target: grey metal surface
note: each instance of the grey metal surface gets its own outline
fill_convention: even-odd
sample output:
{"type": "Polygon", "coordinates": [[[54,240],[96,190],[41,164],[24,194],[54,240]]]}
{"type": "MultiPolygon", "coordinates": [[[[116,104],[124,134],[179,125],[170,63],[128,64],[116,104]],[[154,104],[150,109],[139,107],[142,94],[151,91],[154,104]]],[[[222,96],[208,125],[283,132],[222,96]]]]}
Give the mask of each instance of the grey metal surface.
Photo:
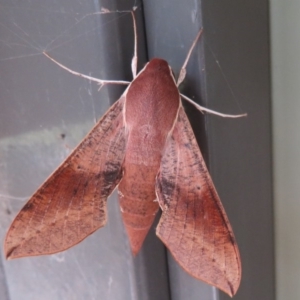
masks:
{"type": "Polygon", "coordinates": [[[0,299],[7,300],[9,299],[8,292],[7,284],[5,276],[4,266],[3,265],[1,260],[0,262],[0,299]]]}
{"type": "MultiPolygon", "coordinates": [[[[88,15],[105,7],[111,10],[130,10],[135,1],[61,1],[23,1],[18,3],[11,1],[1,1],[0,22],[0,208],[0,238],[2,246],[5,233],[11,221],[26,200],[61,162],[92,127],[95,119],[101,117],[111,103],[118,98],[124,87],[105,87],[99,93],[97,84],[69,74],[41,54],[44,50],[63,64],[79,72],[99,78],[131,80],[131,60],[133,52],[133,32],[130,14],[88,15]]],[[[133,259],[120,216],[116,193],[108,200],[109,212],[108,224],[78,245],[67,251],[56,255],[18,259],[6,262],[2,254],[3,269],[0,263],[0,299],[20,300],[49,299],[97,299],[110,300],[169,299],[165,249],[159,241],[151,242],[155,232],[150,233],[145,244],[151,246],[133,259]]],[[[140,37],[139,57],[142,65],[145,60],[145,54],[141,10],[137,10],[140,37]]]]}
{"type": "MultiPolygon", "coordinates": [[[[203,116],[192,109],[189,110],[190,119],[204,155],[208,162],[213,179],[234,230],[241,253],[242,263],[242,280],[240,288],[234,299],[248,300],[271,300],[275,299],[274,288],[273,211],[272,194],[272,168],[271,133],[269,28],[268,1],[255,0],[251,1],[208,1],[177,1],[145,0],[145,21],[149,58],[160,57],[166,58],[177,75],[191,43],[200,27],[204,26],[204,35],[189,64],[187,78],[183,90],[186,94],[207,107],[226,113],[248,113],[248,118],[231,120],[209,115],[203,116]]],[[[194,280],[185,274],[170,257],[170,282],[172,299],[230,299],[226,295],[194,280]]]]}

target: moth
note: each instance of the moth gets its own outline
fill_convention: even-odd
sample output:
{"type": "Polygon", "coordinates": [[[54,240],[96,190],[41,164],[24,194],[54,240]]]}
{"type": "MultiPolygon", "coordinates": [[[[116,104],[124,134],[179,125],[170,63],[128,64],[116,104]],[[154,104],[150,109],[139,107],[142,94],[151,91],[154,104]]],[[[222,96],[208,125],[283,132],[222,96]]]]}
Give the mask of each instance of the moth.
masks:
{"type": "Polygon", "coordinates": [[[45,53],[53,61],[70,72],[102,84],[129,84],[120,98],[105,114],[83,140],[59,167],[39,188],[20,211],[9,228],[5,241],[5,254],[8,259],[57,253],[75,245],[107,223],[107,198],[117,187],[122,217],[130,242],[132,252],[135,256],[139,251],[159,209],[163,211],[155,232],[169,250],[177,262],[192,276],[219,288],[231,296],[235,294],[239,286],[241,278],[241,264],[239,252],[232,229],[201,154],[191,127],[182,105],[181,98],[191,100],[179,93],[178,87],[184,79],[188,60],[202,30],[198,34],[189,52],[176,82],[169,65],[164,59],[154,58],[137,74],[136,24],[133,11],[131,11],[135,36],[135,53],[132,61],[133,79],[131,83],[123,81],[105,81],[77,73],[60,64],[45,53]]]}

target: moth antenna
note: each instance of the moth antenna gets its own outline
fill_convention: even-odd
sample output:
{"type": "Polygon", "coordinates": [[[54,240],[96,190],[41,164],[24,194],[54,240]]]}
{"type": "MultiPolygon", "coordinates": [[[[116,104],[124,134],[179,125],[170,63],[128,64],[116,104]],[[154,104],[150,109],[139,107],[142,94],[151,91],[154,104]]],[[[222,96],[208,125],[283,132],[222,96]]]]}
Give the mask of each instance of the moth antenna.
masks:
{"type": "Polygon", "coordinates": [[[131,83],[127,81],[109,80],[103,80],[80,73],[73,70],[60,63],[53,58],[48,54],[45,52],[43,52],[43,54],[56,64],[65,70],[74,75],[90,80],[96,82],[100,85],[100,87],[106,84],[113,84],[128,85],[131,83]]]}
{"type": "Polygon", "coordinates": [[[137,7],[134,7],[132,11],[131,12],[133,22],[134,36],[134,54],[132,60],[131,66],[133,77],[134,78],[136,77],[137,71],[138,58],[137,51],[137,38],[138,40],[137,31],[136,20],[134,12],[135,11],[137,7]]]}
{"type": "Polygon", "coordinates": [[[102,7],[100,12],[95,13],[91,13],[94,15],[95,14],[101,14],[120,13],[125,13],[130,12],[132,17],[134,34],[134,54],[132,59],[131,66],[133,77],[134,78],[136,77],[137,73],[138,56],[137,53],[137,39],[138,39],[136,22],[136,18],[134,13],[135,11],[138,7],[137,5],[134,5],[132,9],[133,10],[116,10],[112,11],[106,8],[102,7]]]}
{"type": "Polygon", "coordinates": [[[247,113],[237,115],[225,114],[209,109],[202,106],[196,103],[191,99],[184,95],[180,93],[181,97],[183,98],[190,103],[196,107],[199,111],[203,113],[204,111],[208,113],[216,115],[227,118],[235,118],[246,117],[247,115],[247,113]]]}
{"type": "Polygon", "coordinates": [[[189,60],[192,52],[203,31],[203,28],[201,28],[193,42],[189,50],[186,58],[180,71],[177,82],[177,86],[178,86],[182,83],[185,78],[186,74],[186,67],[189,60]]]}
{"type": "Polygon", "coordinates": [[[134,53],[131,64],[131,68],[133,77],[133,79],[136,77],[137,73],[138,57],[137,53],[138,49],[137,42],[138,39],[136,22],[136,18],[134,13],[138,6],[134,5],[136,6],[133,6],[132,10],[128,11],[127,10],[123,11],[115,10],[116,11],[111,11],[103,7],[101,8],[101,12],[98,14],[102,14],[117,13],[130,12],[132,17],[134,34],[134,53]]]}

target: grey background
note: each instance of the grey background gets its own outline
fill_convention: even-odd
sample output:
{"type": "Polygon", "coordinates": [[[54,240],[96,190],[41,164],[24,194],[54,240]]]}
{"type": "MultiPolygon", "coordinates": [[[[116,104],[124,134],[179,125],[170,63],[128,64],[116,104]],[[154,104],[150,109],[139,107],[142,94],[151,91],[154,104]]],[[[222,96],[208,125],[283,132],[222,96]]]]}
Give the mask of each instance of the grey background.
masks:
{"type": "Polygon", "coordinates": [[[300,62],[299,58],[300,46],[300,38],[299,34],[300,22],[299,16],[300,8],[300,2],[291,0],[287,6],[285,2],[278,0],[271,0],[271,42],[272,72],[272,99],[273,125],[274,167],[274,196],[275,216],[276,290],[276,295],[278,300],[290,299],[298,299],[300,296],[300,287],[299,283],[300,273],[300,237],[299,233],[300,223],[300,191],[299,180],[300,158],[299,154],[300,148],[299,132],[300,122],[300,103],[299,99],[300,95],[300,62]]]}
{"type": "MultiPolygon", "coordinates": [[[[193,39],[200,27],[204,26],[205,32],[191,59],[183,92],[203,105],[225,113],[248,113],[248,118],[232,120],[199,113],[188,104],[187,109],[197,138],[235,233],[242,257],[243,276],[241,286],[234,299],[274,299],[273,230],[272,215],[270,93],[268,9],[267,1],[185,1],[166,1],[146,0],[137,12],[139,27],[139,64],[141,68],[148,58],[159,57],[166,59],[177,75],[193,39]]],[[[70,152],[111,104],[122,93],[122,87],[105,87],[99,94],[97,85],[68,73],[54,64],[40,53],[44,50],[71,69],[97,78],[131,80],[130,64],[133,50],[132,22],[129,14],[105,15],[87,15],[105,7],[110,9],[129,10],[135,1],[77,1],[61,0],[48,2],[34,1],[1,1],[0,17],[0,235],[2,241],[11,221],[24,202],[70,152]]],[[[192,299],[229,299],[225,294],[192,278],[178,267],[155,236],[154,228],[149,235],[141,252],[136,258],[132,257],[120,217],[117,200],[114,194],[109,201],[109,224],[66,253],[6,262],[3,257],[0,266],[0,299],[192,299]]]]}

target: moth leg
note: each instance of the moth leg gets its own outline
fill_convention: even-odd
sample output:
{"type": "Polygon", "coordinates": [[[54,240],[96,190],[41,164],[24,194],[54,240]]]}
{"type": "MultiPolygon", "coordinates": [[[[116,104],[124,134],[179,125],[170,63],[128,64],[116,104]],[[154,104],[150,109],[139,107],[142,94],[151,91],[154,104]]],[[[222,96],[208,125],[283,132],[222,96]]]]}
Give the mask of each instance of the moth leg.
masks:
{"type": "Polygon", "coordinates": [[[186,58],[180,71],[179,76],[177,82],[177,86],[178,86],[182,83],[185,78],[186,74],[186,66],[190,58],[192,52],[203,31],[203,28],[201,28],[193,42],[189,50],[186,58]]]}
{"type": "Polygon", "coordinates": [[[100,88],[107,84],[115,84],[128,85],[131,83],[127,81],[115,80],[104,80],[93,77],[86,75],[82,74],[71,69],[60,63],[53,58],[48,54],[45,52],[42,53],[56,64],[65,70],[74,75],[90,80],[96,82],[100,85],[100,88]]]}
{"type": "MultiPolygon", "coordinates": [[[[93,81],[98,83],[100,87],[99,86],[99,91],[104,85],[109,84],[113,84],[128,85],[131,83],[127,81],[117,80],[104,80],[89,76],[75,71],[60,63],[49,55],[49,54],[44,51],[43,54],[51,60],[56,64],[65,70],[74,75],[93,81]]],[[[133,20],[134,38],[134,54],[132,59],[131,66],[133,77],[134,78],[136,77],[137,71],[138,56],[137,55],[137,34],[136,19],[134,13],[134,11],[138,8],[135,6],[130,12],[133,20]]],[[[96,13],[99,14],[105,14],[114,13],[129,12],[127,11],[111,11],[103,8],[100,13],[96,13]]]]}
{"type": "Polygon", "coordinates": [[[204,107],[198,104],[191,99],[184,95],[180,93],[180,96],[187,101],[195,106],[199,111],[203,113],[204,111],[208,113],[209,113],[223,117],[228,118],[233,118],[246,117],[247,115],[247,113],[235,115],[228,114],[224,114],[210,109],[204,107]]]}
{"type": "Polygon", "coordinates": [[[135,78],[137,73],[138,56],[137,53],[137,38],[138,40],[137,31],[136,20],[134,12],[136,9],[136,7],[135,6],[131,12],[132,20],[133,20],[134,38],[134,54],[132,60],[131,66],[133,78],[135,78]]]}

